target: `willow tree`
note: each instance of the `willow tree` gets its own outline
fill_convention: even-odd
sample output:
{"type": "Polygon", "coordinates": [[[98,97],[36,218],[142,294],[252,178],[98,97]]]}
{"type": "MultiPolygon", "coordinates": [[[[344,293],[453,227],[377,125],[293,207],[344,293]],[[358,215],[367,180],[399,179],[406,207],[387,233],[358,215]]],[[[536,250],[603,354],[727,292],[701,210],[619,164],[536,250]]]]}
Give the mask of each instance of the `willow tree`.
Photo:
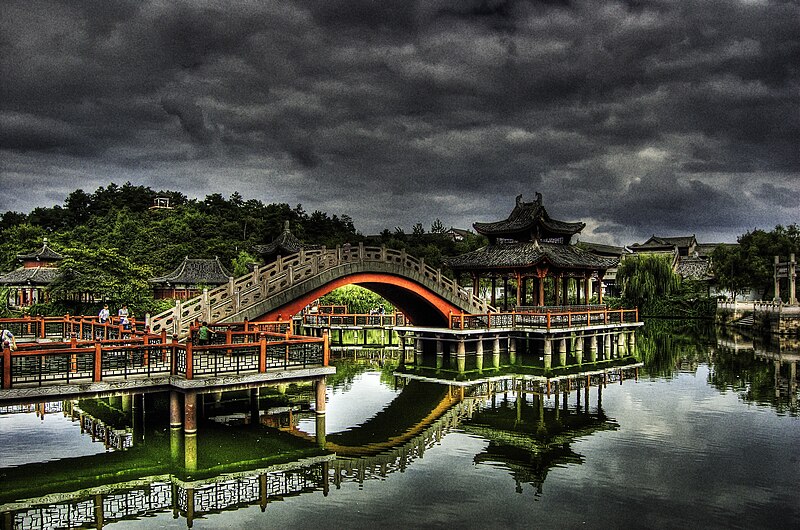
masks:
{"type": "Polygon", "coordinates": [[[680,287],[680,278],[672,269],[672,257],[653,254],[644,254],[625,258],[620,264],[617,274],[617,282],[621,286],[622,298],[628,304],[643,308],[657,299],[665,297],[677,292],[680,287]]]}

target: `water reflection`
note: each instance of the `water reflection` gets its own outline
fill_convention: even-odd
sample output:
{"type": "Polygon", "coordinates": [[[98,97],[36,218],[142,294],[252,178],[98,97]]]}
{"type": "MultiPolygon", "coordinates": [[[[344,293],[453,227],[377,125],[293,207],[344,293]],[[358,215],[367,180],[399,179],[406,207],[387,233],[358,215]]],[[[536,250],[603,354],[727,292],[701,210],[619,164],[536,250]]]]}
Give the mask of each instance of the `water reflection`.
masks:
{"type": "MultiPolygon", "coordinates": [[[[718,460],[729,461],[721,439],[682,441],[665,421],[669,407],[701,402],[695,415],[703,426],[735,411],[736,401],[759,404],[772,414],[796,416],[798,341],[765,341],[696,324],[649,322],[636,341],[644,363],[586,363],[549,378],[526,372],[525,351],[499,360],[497,370],[488,362],[450,371],[448,359],[404,367],[399,352],[372,350],[349,351],[336,361],[337,374],[327,379],[325,414],[318,410],[317,389],[311,382],[196,395],[196,435],[188,445],[183,422],[174,422],[174,407],[185,408],[168,393],[115,396],[104,399],[17,405],[0,409],[0,480],[0,527],[13,528],[101,527],[122,520],[142,519],[142,525],[154,523],[152,518],[176,518],[189,527],[202,520],[211,527],[279,524],[284,500],[296,499],[292,506],[311,521],[315,512],[323,520],[343,505],[377,506],[360,512],[359,526],[386,525],[386,504],[392,485],[423,489],[447,481],[443,499],[475,525],[491,525],[461,500],[484,481],[491,481],[494,496],[512,513],[530,514],[530,506],[500,493],[505,485],[520,498],[530,489],[538,500],[552,502],[577,477],[593,474],[599,504],[584,495],[587,509],[599,510],[607,498],[614,498],[626,478],[618,465],[610,475],[603,475],[607,455],[664,455],[665,461],[629,460],[625,469],[652,465],[669,471],[672,457],[682,469],[720,454],[718,460]],[[687,376],[705,384],[703,396],[676,390],[675,383],[686,384],[687,376]],[[480,471],[478,479],[467,469],[448,467],[446,478],[437,464],[463,459],[480,471]],[[730,396],[725,409],[702,410],[709,402],[708,394],[730,396]],[[639,389],[633,408],[620,405],[633,394],[627,384],[639,389]],[[445,439],[461,441],[455,450],[445,439]]],[[[403,504],[409,513],[425,514],[424,502],[403,504]]],[[[766,429],[748,442],[771,443],[766,429]]],[[[757,466],[742,470],[745,475],[758,476],[757,466]]],[[[633,502],[631,515],[645,509],[633,502]]]]}

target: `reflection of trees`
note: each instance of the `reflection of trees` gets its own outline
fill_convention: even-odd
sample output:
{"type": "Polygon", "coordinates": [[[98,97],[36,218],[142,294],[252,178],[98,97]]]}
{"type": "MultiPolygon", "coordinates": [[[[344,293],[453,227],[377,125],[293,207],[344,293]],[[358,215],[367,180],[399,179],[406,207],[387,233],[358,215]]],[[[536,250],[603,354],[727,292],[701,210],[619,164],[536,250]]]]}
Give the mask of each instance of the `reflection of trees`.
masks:
{"type": "Polygon", "coordinates": [[[399,361],[397,355],[379,355],[380,352],[385,352],[385,350],[365,350],[363,355],[349,355],[343,354],[331,360],[331,365],[336,366],[336,373],[326,376],[327,384],[334,388],[341,388],[348,390],[357,376],[366,372],[381,371],[380,381],[390,387],[394,381],[393,373],[397,369],[399,361]],[[373,355],[369,352],[379,352],[373,355]]]}
{"type": "Polygon", "coordinates": [[[709,376],[709,383],[714,387],[723,392],[730,390],[736,392],[742,401],[771,405],[775,405],[774,370],[772,364],[756,358],[753,352],[737,352],[724,348],[719,348],[714,358],[713,369],[709,376]]]}
{"type": "Polygon", "coordinates": [[[676,368],[694,370],[699,363],[708,362],[710,349],[714,344],[714,333],[712,323],[702,320],[647,319],[644,326],[637,333],[637,350],[645,365],[645,370],[650,376],[671,377],[676,368]]]}
{"type": "Polygon", "coordinates": [[[733,391],[745,402],[771,406],[781,413],[797,414],[797,382],[791,380],[790,363],[800,361],[800,350],[794,339],[759,337],[749,341],[749,347],[742,346],[741,337],[736,341],[726,333],[719,338],[712,371],[709,377],[709,383],[721,391],[733,391]]]}

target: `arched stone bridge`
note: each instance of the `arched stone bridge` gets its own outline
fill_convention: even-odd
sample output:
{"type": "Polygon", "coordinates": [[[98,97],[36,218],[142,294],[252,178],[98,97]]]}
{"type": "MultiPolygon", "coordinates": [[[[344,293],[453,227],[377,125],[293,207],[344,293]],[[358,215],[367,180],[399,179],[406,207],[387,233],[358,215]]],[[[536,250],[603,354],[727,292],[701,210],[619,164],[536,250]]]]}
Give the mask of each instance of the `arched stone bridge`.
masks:
{"type": "Polygon", "coordinates": [[[288,319],[314,300],[338,287],[350,284],[360,285],[382,296],[400,310],[415,325],[447,327],[449,313],[485,313],[493,309],[485,301],[460,288],[456,282],[442,275],[441,271],[427,266],[424,261],[397,250],[359,245],[300,252],[255,269],[252,273],[230,281],[228,285],[204,292],[195,298],[177,302],[174,308],[151,317],[150,328],[153,333],[167,332],[182,337],[188,333],[189,327],[196,319],[211,322],[226,322],[288,319]]]}

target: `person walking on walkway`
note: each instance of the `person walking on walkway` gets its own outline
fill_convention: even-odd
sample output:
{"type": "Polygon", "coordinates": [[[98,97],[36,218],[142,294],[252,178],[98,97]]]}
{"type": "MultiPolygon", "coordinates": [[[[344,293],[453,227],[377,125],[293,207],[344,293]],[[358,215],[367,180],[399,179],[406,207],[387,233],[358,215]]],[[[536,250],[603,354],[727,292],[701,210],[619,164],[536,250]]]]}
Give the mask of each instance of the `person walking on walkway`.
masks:
{"type": "Polygon", "coordinates": [[[107,304],[105,304],[98,314],[99,322],[103,324],[109,322],[110,316],[110,312],[107,304]]]}

